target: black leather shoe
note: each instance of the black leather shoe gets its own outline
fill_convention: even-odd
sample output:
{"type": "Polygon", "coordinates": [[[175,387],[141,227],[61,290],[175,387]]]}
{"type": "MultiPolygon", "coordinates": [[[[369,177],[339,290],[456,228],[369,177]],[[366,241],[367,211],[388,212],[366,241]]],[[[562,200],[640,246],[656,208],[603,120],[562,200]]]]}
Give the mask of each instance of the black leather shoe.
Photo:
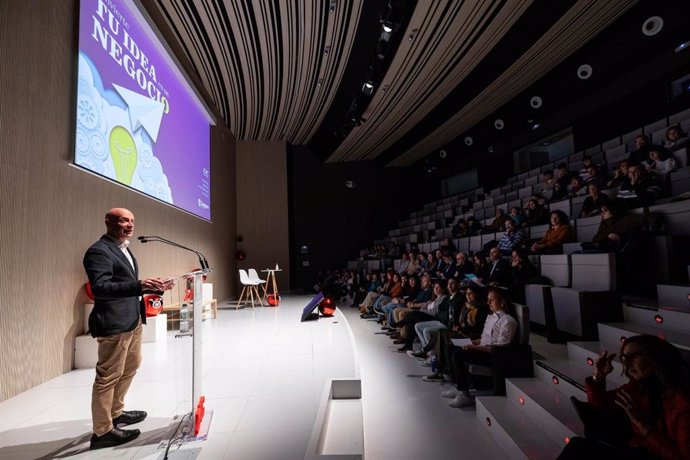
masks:
{"type": "Polygon", "coordinates": [[[117,446],[131,441],[137,438],[140,434],[140,430],[136,429],[130,430],[126,430],[116,428],[101,436],[92,435],[90,443],[90,449],[92,450],[117,446]]]}
{"type": "Polygon", "coordinates": [[[112,422],[114,427],[118,427],[118,425],[129,425],[138,423],[146,419],[147,415],[146,411],[122,411],[121,415],[113,419],[112,422]]]}

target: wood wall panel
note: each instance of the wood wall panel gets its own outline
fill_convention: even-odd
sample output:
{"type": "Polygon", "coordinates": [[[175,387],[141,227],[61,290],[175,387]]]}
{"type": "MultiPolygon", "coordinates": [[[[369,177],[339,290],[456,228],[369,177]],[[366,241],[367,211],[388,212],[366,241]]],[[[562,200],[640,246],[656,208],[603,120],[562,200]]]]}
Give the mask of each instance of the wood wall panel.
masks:
{"type": "MultiPolygon", "coordinates": [[[[2,231],[0,244],[0,401],[72,369],[74,337],[82,332],[85,275],[82,266],[83,253],[104,231],[104,214],[110,207],[119,206],[130,208],[136,216],[135,235],[157,234],[203,251],[215,270],[210,276],[215,296],[221,300],[234,296],[236,291],[235,237],[235,140],[226,126],[211,129],[212,173],[212,223],[207,222],[71,166],[73,138],[73,104],[75,91],[77,2],[72,0],[52,1],[3,0],[0,5],[0,55],[21,58],[7,60],[0,68],[0,153],[3,166],[0,170],[0,211],[2,231]]],[[[195,255],[160,244],[142,245],[133,240],[132,248],[140,263],[141,276],[170,275],[191,269],[198,265],[195,255]]]]}
{"type": "Polygon", "coordinates": [[[282,141],[237,141],[237,233],[242,236],[243,241],[236,246],[246,252],[246,260],[238,263],[238,268],[255,268],[263,276],[259,270],[269,267],[274,267],[277,262],[283,271],[277,276],[280,289],[289,289],[289,243],[287,157],[286,143],[282,141]]]}

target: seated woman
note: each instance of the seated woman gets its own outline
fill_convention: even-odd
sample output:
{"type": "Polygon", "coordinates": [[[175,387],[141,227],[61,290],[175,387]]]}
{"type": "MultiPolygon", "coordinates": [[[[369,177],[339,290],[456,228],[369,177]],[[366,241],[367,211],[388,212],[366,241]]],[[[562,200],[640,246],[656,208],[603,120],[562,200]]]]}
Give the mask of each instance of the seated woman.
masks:
{"type": "Polygon", "coordinates": [[[499,238],[497,246],[502,255],[509,255],[515,248],[519,248],[525,238],[524,232],[518,228],[515,222],[510,218],[505,221],[505,233],[499,238]]]}
{"type": "Polygon", "coordinates": [[[584,423],[589,432],[587,438],[573,437],[557,459],[562,460],[592,458],[620,458],[633,459],[690,460],[690,373],[681,353],[676,347],[662,339],[651,335],[637,335],[624,340],[620,355],[623,371],[629,382],[620,387],[607,391],[606,376],[615,370],[612,364],[615,355],[604,351],[596,361],[593,375],[585,380],[588,403],[576,403],[580,414],[585,415],[584,423]]]}
{"type": "Polygon", "coordinates": [[[413,251],[409,253],[409,257],[410,261],[406,271],[404,272],[409,276],[415,276],[421,271],[419,259],[419,255],[413,251]]]}
{"type": "Polygon", "coordinates": [[[653,145],[649,152],[649,158],[651,163],[648,168],[648,171],[653,174],[664,177],[677,169],[677,162],[671,153],[665,148],[653,145]]]}
{"type": "Polygon", "coordinates": [[[572,177],[570,184],[568,188],[568,196],[573,197],[583,196],[587,191],[584,181],[578,174],[572,177]]]}
{"type": "Polygon", "coordinates": [[[397,266],[397,271],[398,273],[402,273],[406,272],[410,264],[410,258],[408,253],[403,253],[401,257],[401,261],[398,267],[397,266]]]}
{"type": "Polygon", "coordinates": [[[687,133],[684,133],[681,128],[677,125],[669,127],[666,131],[663,146],[667,149],[672,151],[677,150],[687,145],[689,140],[687,133]]]}
{"type": "Polygon", "coordinates": [[[425,274],[430,273],[434,273],[437,268],[438,262],[435,256],[435,252],[429,252],[427,255],[426,263],[426,267],[423,269],[425,274]]]}
{"type": "Polygon", "coordinates": [[[451,252],[449,253],[454,253],[458,250],[457,249],[454,244],[450,238],[444,238],[442,241],[439,249],[444,253],[451,252]]]}
{"type": "Polygon", "coordinates": [[[480,235],[482,231],[482,227],[481,225],[474,216],[470,216],[469,218],[468,216],[467,223],[468,227],[467,236],[475,236],[480,235]]]}
{"type": "Polygon", "coordinates": [[[424,273],[427,269],[429,265],[428,255],[424,252],[420,252],[418,258],[419,256],[419,271],[420,273],[424,273]]]}
{"type": "Polygon", "coordinates": [[[644,228],[644,216],[641,214],[629,214],[625,215],[610,204],[603,204],[600,208],[601,222],[597,231],[592,240],[592,242],[609,245],[613,247],[619,247],[621,243],[625,244],[631,232],[644,228]]]}
{"type": "Polygon", "coordinates": [[[473,262],[475,269],[475,273],[477,278],[484,279],[488,279],[490,275],[489,270],[491,269],[487,265],[486,259],[482,253],[478,252],[473,255],[473,262]]]}
{"type": "Polygon", "coordinates": [[[456,347],[453,351],[448,364],[448,368],[456,384],[455,388],[443,392],[441,396],[454,399],[448,405],[457,408],[464,407],[474,404],[474,398],[469,394],[470,380],[470,375],[467,368],[467,364],[491,364],[492,360],[491,353],[492,347],[508,345],[513,342],[517,331],[517,321],[508,313],[509,303],[502,289],[490,288],[487,299],[491,313],[486,319],[480,339],[472,341],[472,344],[456,347]]]}
{"type": "Polygon", "coordinates": [[[452,226],[451,233],[453,238],[462,238],[468,236],[467,233],[468,230],[466,222],[464,218],[459,218],[456,223],[456,224],[452,226]]]}
{"type": "Polygon", "coordinates": [[[562,252],[562,244],[574,241],[574,232],[568,221],[568,217],[562,210],[556,210],[551,213],[550,218],[551,226],[540,240],[531,245],[531,250],[533,253],[546,254],[557,254],[562,252]]]}
{"type": "Polygon", "coordinates": [[[409,282],[415,286],[410,290],[415,294],[407,299],[393,299],[393,301],[382,308],[383,313],[384,329],[394,330],[393,324],[395,323],[394,312],[397,309],[407,310],[420,309],[432,298],[433,292],[433,288],[431,284],[430,279],[427,275],[421,276],[421,281],[417,282],[415,277],[410,278],[409,282]]]}
{"type": "Polygon", "coordinates": [[[588,195],[584,200],[580,214],[580,218],[593,216],[599,214],[599,210],[602,204],[608,204],[610,201],[609,197],[605,194],[601,193],[600,186],[596,183],[593,182],[587,185],[588,195]]]}
{"type": "Polygon", "coordinates": [[[548,213],[544,207],[540,205],[536,199],[530,199],[527,206],[526,213],[524,220],[523,227],[529,227],[538,225],[542,225],[548,223],[549,219],[548,213]]]}

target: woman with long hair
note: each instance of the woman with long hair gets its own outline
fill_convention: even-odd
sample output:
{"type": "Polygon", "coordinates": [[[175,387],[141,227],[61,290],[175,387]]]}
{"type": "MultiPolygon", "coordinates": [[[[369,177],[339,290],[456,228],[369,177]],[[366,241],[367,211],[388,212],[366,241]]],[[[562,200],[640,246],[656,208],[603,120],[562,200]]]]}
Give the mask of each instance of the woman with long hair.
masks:
{"type": "Polygon", "coordinates": [[[585,438],[572,438],[558,459],[605,458],[684,460],[690,459],[690,373],[681,353],[676,347],[664,340],[652,335],[639,335],[624,339],[620,355],[624,375],[630,380],[625,385],[612,390],[606,390],[606,378],[613,370],[612,362],[616,355],[604,351],[596,361],[594,374],[585,381],[589,406],[594,412],[593,417],[600,427],[596,436],[589,435],[585,438]]]}

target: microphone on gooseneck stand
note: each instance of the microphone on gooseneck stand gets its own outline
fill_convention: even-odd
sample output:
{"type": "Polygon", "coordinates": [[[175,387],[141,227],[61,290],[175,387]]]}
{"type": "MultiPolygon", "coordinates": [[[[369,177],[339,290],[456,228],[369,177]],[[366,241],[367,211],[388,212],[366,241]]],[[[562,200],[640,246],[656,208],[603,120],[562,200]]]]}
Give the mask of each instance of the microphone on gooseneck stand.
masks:
{"type": "Polygon", "coordinates": [[[142,243],[155,242],[159,242],[173,246],[182,249],[195,253],[197,256],[202,270],[206,271],[207,273],[211,271],[210,270],[208,262],[205,256],[200,252],[182,245],[178,243],[166,239],[156,235],[151,235],[147,236],[140,236],[136,238],[142,243]]]}

